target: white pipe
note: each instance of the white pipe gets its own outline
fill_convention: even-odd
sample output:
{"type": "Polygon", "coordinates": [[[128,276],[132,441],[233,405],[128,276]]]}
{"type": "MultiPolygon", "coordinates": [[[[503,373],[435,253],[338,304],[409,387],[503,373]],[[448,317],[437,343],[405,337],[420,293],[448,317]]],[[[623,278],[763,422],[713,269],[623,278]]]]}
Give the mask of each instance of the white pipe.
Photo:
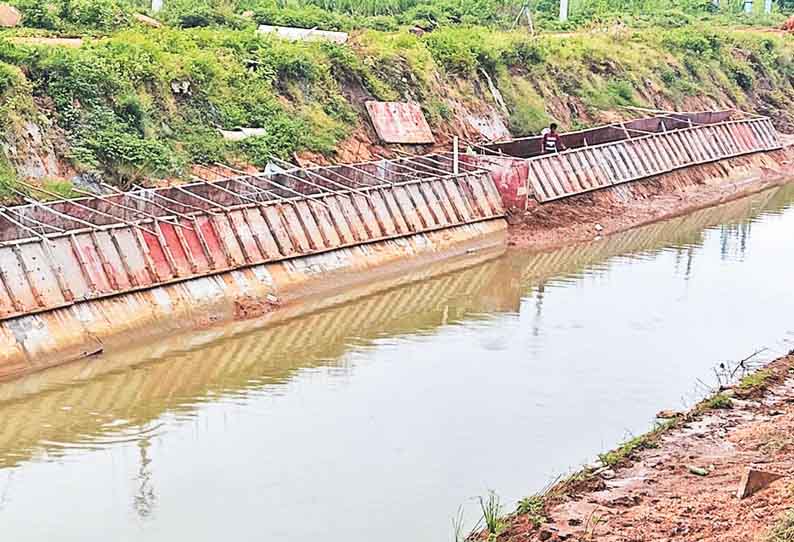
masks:
{"type": "Polygon", "coordinates": [[[152,13],[156,13],[160,11],[163,7],[163,0],[152,0],[151,7],[151,9],[152,13]]]}
{"type": "Polygon", "coordinates": [[[566,22],[568,19],[568,14],[569,4],[568,0],[560,0],[560,7],[559,20],[562,22],[566,22]]]}

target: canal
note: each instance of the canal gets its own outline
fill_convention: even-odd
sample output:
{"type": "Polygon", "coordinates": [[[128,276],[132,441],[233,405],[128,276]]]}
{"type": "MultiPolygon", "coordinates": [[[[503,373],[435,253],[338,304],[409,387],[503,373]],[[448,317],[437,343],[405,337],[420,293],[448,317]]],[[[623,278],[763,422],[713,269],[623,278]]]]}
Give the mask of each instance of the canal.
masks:
{"type": "Polygon", "coordinates": [[[215,341],[210,329],[201,348],[179,337],[126,354],[101,357],[0,385],[0,532],[11,541],[172,541],[259,540],[379,542],[451,540],[451,519],[462,505],[470,528],[479,516],[475,497],[496,490],[509,510],[514,502],[632,435],[649,429],[658,410],[683,408],[704,395],[717,379],[719,363],[732,363],[764,348],[752,361],[768,360],[794,347],[794,189],[793,185],[580,246],[539,254],[513,252],[484,263],[394,289],[274,327],[215,341]]]}

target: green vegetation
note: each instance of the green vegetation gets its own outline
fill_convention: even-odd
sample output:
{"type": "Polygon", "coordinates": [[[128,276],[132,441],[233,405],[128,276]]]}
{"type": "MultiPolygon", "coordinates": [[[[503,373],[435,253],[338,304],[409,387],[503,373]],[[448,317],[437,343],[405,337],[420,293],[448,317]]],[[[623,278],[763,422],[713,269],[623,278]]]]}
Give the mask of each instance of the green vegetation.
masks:
{"type": "Polygon", "coordinates": [[[758,370],[742,378],[738,385],[739,389],[745,392],[760,390],[766,388],[775,376],[773,371],[769,370],[758,370]]]}
{"type": "Polygon", "coordinates": [[[648,449],[657,447],[656,438],[671,426],[671,422],[667,422],[658,425],[650,432],[640,436],[632,438],[624,443],[616,449],[605,453],[599,454],[598,458],[601,464],[611,468],[616,466],[628,459],[636,452],[644,449],[648,449]]]}
{"type": "MultiPolygon", "coordinates": [[[[264,166],[272,155],[286,160],[305,151],[334,160],[338,148],[354,131],[367,124],[362,102],[367,99],[416,101],[421,104],[433,128],[448,132],[460,111],[483,111],[485,106],[503,114],[513,135],[536,133],[553,118],[565,128],[582,128],[618,115],[633,116],[626,107],[696,108],[736,107],[773,115],[781,127],[794,126],[789,106],[794,100],[794,46],[788,39],[770,33],[726,30],[725,22],[760,23],[767,19],[741,15],[731,3],[717,13],[706,0],[582,0],[573,3],[569,29],[608,24],[618,11],[628,27],[560,36],[552,34],[531,35],[523,25],[510,32],[523,0],[170,0],[159,17],[167,26],[158,29],[141,26],[132,15],[149,4],[142,0],[13,0],[22,11],[25,27],[0,34],[0,113],[7,134],[24,133],[26,123],[53,124],[49,136],[63,140],[62,157],[78,172],[97,172],[119,187],[147,179],[187,177],[190,163],[223,161],[264,166]],[[255,25],[264,23],[353,31],[350,44],[296,43],[254,33],[255,25]],[[15,43],[13,37],[88,36],[81,48],[15,43]],[[265,128],[265,135],[237,142],[225,141],[218,129],[265,128]],[[490,86],[498,90],[506,108],[496,101],[490,86]]],[[[556,2],[531,2],[537,29],[558,29],[556,2]]]]}
{"type": "Polygon", "coordinates": [[[545,513],[545,494],[537,494],[522,499],[518,502],[517,513],[521,515],[525,515],[535,528],[537,528],[546,520],[545,513]]]}
{"type": "Polygon", "coordinates": [[[487,497],[479,496],[479,502],[485,527],[490,539],[495,540],[505,527],[505,523],[502,514],[502,508],[501,501],[494,491],[490,491],[487,497]]]}
{"type": "Polygon", "coordinates": [[[698,407],[700,411],[704,412],[710,410],[724,410],[731,409],[733,405],[732,399],[724,393],[718,393],[700,403],[698,407]]]}
{"type": "Polygon", "coordinates": [[[767,534],[765,540],[768,542],[794,542],[794,510],[790,510],[777,520],[777,521],[767,534]]]}

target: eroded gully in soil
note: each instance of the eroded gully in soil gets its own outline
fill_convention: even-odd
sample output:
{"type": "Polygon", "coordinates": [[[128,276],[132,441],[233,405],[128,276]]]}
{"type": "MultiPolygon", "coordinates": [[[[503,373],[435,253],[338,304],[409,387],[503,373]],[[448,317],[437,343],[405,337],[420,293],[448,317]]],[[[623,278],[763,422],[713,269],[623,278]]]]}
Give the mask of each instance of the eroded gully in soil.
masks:
{"type": "Polygon", "coordinates": [[[0,532],[10,540],[127,540],[156,541],[251,540],[438,541],[450,538],[450,519],[462,504],[470,528],[479,514],[475,498],[494,488],[508,505],[632,435],[648,430],[657,410],[681,408],[702,397],[720,361],[737,360],[762,347],[768,348],[756,361],[772,359],[794,345],[792,270],[794,255],[794,184],[591,243],[542,254],[515,253],[465,270],[409,285],[271,328],[192,350],[161,355],[180,343],[151,345],[149,353],[96,359],[0,386],[0,532]],[[116,370],[86,380],[100,363],[116,370]]]}

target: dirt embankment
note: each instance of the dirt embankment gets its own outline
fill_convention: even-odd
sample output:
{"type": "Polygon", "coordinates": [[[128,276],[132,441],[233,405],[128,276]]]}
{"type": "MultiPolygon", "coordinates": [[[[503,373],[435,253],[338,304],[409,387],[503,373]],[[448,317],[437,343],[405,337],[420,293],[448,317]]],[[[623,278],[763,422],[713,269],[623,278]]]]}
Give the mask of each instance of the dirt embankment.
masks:
{"type": "Polygon", "coordinates": [[[610,466],[586,470],[553,488],[531,512],[519,513],[507,518],[505,528],[496,538],[501,541],[563,540],[617,542],[644,541],[690,541],[783,542],[791,540],[794,529],[794,420],[794,355],[789,354],[735,386],[698,405],[694,410],[675,419],[664,428],[641,438],[606,456],[610,466]],[[736,494],[749,467],[783,476],[741,500],[736,494]]]}
{"type": "Polygon", "coordinates": [[[794,177],[794,147],[790,143],[782,150],[734,158],[714,163],[700,165],[645,180],[547,203],[540,205],[532,199],[527,211],[509,216],[511,227],[509,241],[510,245],[537,250],[550,249],[573,243],[589,241],[645,224],[673,217],[749,195],[785,182],[794,177]]]}

